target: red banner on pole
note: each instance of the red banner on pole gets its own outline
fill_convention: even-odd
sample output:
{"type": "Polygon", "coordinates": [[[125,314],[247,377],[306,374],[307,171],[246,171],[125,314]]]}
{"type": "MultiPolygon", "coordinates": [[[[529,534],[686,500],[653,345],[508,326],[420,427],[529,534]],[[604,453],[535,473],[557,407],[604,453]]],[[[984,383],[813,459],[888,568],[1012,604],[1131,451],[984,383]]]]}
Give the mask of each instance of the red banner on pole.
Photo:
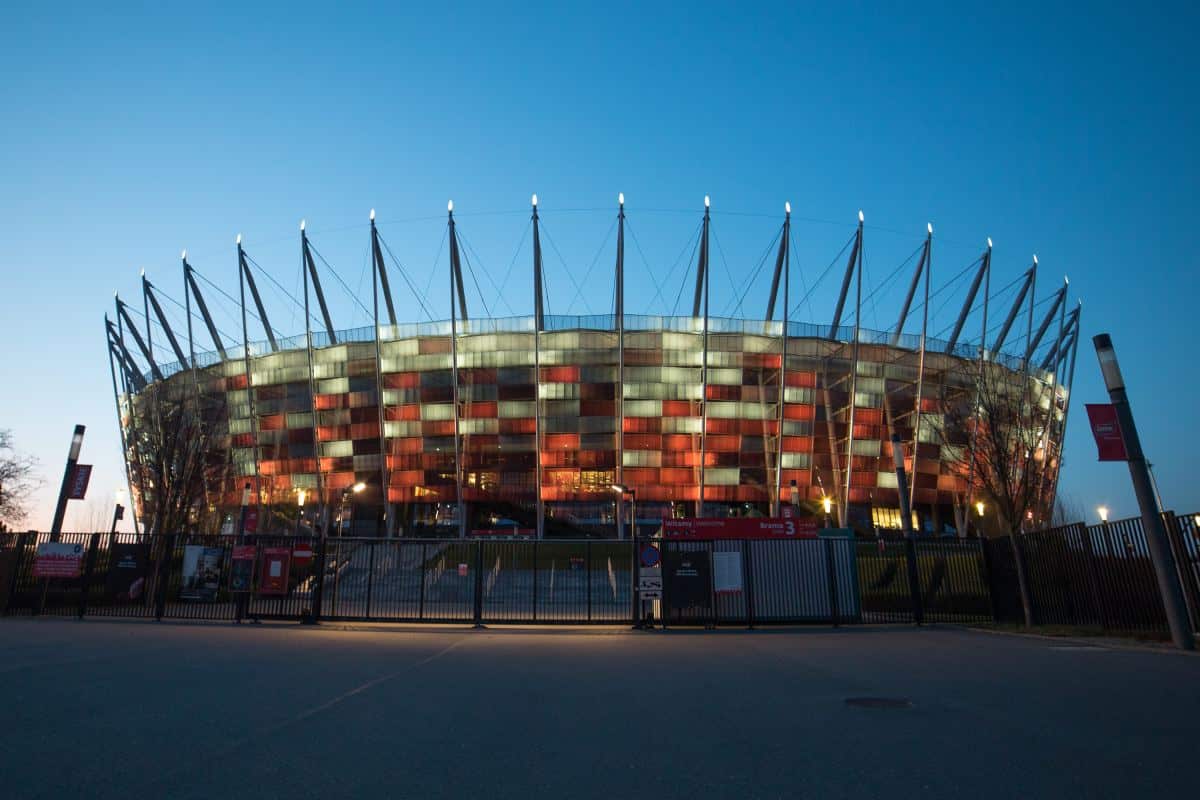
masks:
{"type": "Polygon", "coordinates": [[[92,465],[80,464],[76,464],[73,469],[69,487],[68,499],[79,500],[85,499],[86,492],[90,481],[90,477],[92,470],[92,465]]]}
{"type": "Polygon", "coordinates": [[[1115,407],[1111,404],[1086,404],[1085,406],[1098,450],[1098,461],[1127,461],[1128,457],[1115,407]]]}

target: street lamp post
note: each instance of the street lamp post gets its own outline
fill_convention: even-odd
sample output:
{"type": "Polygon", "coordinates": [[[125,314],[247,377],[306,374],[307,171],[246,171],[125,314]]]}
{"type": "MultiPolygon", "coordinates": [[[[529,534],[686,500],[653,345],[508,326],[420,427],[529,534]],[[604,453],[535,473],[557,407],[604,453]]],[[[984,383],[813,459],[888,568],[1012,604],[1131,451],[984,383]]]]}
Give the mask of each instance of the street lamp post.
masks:
{"type": "Polygon", "coordinates": [[[623,533],[624,527],[623,502],[625,495],[629,496],[630,500],[631,522],[631,531],[630,538],[635,541],[637,536],[636,501],[636,490],[620,484],[614,484],[610,488],[617,496],[617,531],[619,540],[625,537],[623,533]]]}
{"type": "Polygon", "coordinates": [[[306,497],[306,492],[303,488],[298,490],[297,499],[298,509],[295,533],[296,537],[300,535],[304,513],[304,509],[306,497]]]}
{"type": "Polygon", "coordinates": [[[251,494],[251,483],[247,481],[244,485],[241,500],[241,504],[238,531],[238,541],[244,541],[246,521],[251,494]]]}
{"type": "Polygon", "coordinates": [[[832,502],[830,497],[826,495],[822,499],[825,518],[825,528],[831,528],[831,518],[832,502]]]}
{"type": "Polygon", "coordinates": [[[1092,337],[1106,386],[1116,414],[1131,478],[1141,513],[1147,544],[1155,570],[1159,589],[1175,646],[1184,650],[1194,650],[1195,644],[1179,580],[1147,466],[1116,354],[1109,334],[1103,333],[1092,337]]]}
{"type": "Polygon", "coordinates": [[[983,538],[983,520],[985,512],[985,505],[983,501],[977,501],[975,506],[979,520],[977,524],[977,534],[979,538],[983,538]]]}
{"type": "Polygon", "coordinates": [[[341,537],[346,503],[351,495],[361,493],[366,487],[365,482],[358,482],[342,491],[337,518],[337,535],[341,537]]]}
{"type": "Polygon", "coordinates": [[[85,432],[85,426],[78,424],[75,426],[54,515],[51,528],[51,541],[57,542],[59,540],[69,497],[71,480],[78,460],[85,432]]]}

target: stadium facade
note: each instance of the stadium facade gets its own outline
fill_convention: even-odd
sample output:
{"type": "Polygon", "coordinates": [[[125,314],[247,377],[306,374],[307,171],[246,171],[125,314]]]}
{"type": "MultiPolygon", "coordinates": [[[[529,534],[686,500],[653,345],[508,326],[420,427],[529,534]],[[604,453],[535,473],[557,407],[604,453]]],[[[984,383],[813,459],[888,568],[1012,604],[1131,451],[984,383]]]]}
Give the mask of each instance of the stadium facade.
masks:
{"type": "Polygon", "coordinates": [[[532,206],[534,314],[525,317],[477,318],[468,309],[452,203],[448,216],[450,319],[413,325],[397,319],[379,231],[370,215],[376,325],[347,331],[335,328],[303,223],[300,234],[306,320],[321,320],[290,340],[275,335],[239,235],[243,342],[228,342],[218,331],[185,252],[183,266],[188,323],[186,349],[161,310],[161,290],[142,277],[145,324],[141,331],[120,297],[105,330],[132,493],[148,528],[146,497],[156,490],[138,479],[140,427],[165,392],[204,398],[222,469],[208,474],[207,503],[228,519],[236,517],[247,485],[261,531],[326,524],[346,506],[346,530],[365,535],[459,535],[508,525],[548,537],[582,531],[613,534],[618,485],[634,496],[642,529],[665,517],[775,515],[786,505],[820,515],[826,498],[834,521],[861,529],[899,527],[901,503],[892,451],[893,434],[902,444],[914,517],[927,532],[960,526],[979,491],[971,440],[948,441],[941,425],[947,396],[969,397],[980,369],[998,370],[1043,412],[1031,469],[1039,470],[1035,513],[1045,519],[1053,502],[1079,327],[1079,309],[1066,311],[1066,284],[1056,291],[1046,314],[1034,313],[1036,262],[1018,279],[1021,285],[998,333],[989,335],[987,302],[991,277],[991,242],[980,257],[951,337],[938,341],[927,336],[933,236],[930,226],[895,325],[887,331],[861,329],[863,223],[861,213],[829,324],[790,319],[790,207],[783,221],[764,319],[721,318],[709,314],[709,207],[705,197],[691,315],[637,316],[624,311],[624,202],[618,207],[614,314],[596,316],[545,315],[537,198],[532,206]],[[160,364],[150,340],[152,315],[170,347],[176,361],[160,364]],[[983,311],[982,329],[967,342],[963,327],[972,310],[983,311]],[[1009,356],[1003,348],[1014,327],[1025,328],[1021,352],[1009,356]],[[252,341],[248,328],[261,323],[268,339],[252,341]],[[197,352],[202,335],[214,349],[197,352]]]}

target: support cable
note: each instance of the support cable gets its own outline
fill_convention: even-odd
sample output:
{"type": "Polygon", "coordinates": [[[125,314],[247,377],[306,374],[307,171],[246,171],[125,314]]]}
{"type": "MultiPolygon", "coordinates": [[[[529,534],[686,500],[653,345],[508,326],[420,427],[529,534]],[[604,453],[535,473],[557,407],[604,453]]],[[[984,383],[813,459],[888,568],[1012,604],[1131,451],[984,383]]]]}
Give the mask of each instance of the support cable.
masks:
{"type": "MultiPolygon", "coordinates": [[[[378,240],[387,254],[394,264],[396,270],[400,275],[412,293],[414,298],[428,319],[432,322],[433,318],[427,305],[428,298],[420,295],[417,290],[407,271],[393,254],[382,235],[377,233],[378,240]]],[[[438,254],[440,258],[440,249],[438,254]]]]}

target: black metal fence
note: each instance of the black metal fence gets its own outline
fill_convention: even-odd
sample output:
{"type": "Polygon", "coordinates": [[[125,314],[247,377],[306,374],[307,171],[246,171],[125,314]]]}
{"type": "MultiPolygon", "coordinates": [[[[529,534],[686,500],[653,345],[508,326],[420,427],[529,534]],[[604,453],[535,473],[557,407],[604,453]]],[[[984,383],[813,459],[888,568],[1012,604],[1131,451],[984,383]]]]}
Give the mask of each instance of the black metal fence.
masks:
{"type": "MultiPolygon", "coordinates": [[[[250,619],[549,624],[630,624],[637,615],[635,549],[629,540],[478,540],[263,537],[235,545],[229,537],[76,533],[62,535],[58,542],[74,572],[58,578],[34,574],[39,546],[51,542],[48,533],[0,534],[0,612],[10,615],[112,616],[233,621],[250,619]]],[[[653,616],[665,624],[753,625],[777,623],[1005,623],[1094,627],[1113,632],[1167,632],[1167,625],[1140,518],[1086,526],[1081,523],[1014,537],[861,541],[833,538],[774,540],[660,540],[664,561],[662,596],[651,603],[653,616]]],[[[1164,515],[1193,626],[1200,631],[1200,515],[1164,515]]]]}
{"type": "MultiPolygon", "coordinates": [[[[996,621],[1040,625],[1090,627],[1113,632],[1169,632],[1165,613],[1141,518],[1133,518],[1088,526],[1078,523],[1022,535],[988,540],[986,549],[990,565],[990,580],[996,621]]],[[[1164,515],[1168,537],[1194,630],[1200,631],[1200,529],[1196,513],[1181,517],[1169,512],[1164,515]]]]}

